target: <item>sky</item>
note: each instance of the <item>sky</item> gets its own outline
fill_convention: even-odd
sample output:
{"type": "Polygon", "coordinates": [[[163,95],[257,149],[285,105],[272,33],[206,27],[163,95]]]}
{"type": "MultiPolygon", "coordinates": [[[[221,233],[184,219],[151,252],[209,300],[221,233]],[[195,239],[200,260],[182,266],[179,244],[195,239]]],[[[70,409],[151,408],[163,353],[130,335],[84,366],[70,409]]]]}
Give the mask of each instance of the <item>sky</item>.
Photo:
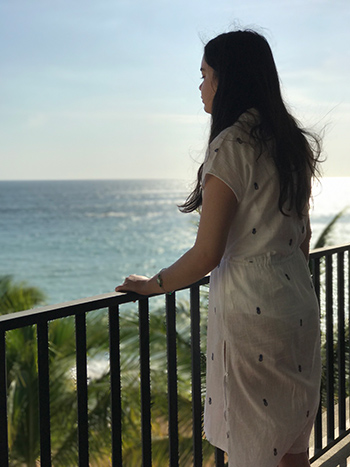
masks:
{"type": "Polygon", "coordinates": [[[193,180],[207,143],[210,119],[204,112],[198,88],[201,75],[199,71],[204,43],[219,34],[241,26],[255,28],[266,36],[272,48],[279,73],[284,97],[294,115],[308,128],[324,134],[324,149],[327,160],[323,165],[324,176],[350,176],[350,0],[53,0],[0,0],[0,180],[173,178],[193,180]]]}

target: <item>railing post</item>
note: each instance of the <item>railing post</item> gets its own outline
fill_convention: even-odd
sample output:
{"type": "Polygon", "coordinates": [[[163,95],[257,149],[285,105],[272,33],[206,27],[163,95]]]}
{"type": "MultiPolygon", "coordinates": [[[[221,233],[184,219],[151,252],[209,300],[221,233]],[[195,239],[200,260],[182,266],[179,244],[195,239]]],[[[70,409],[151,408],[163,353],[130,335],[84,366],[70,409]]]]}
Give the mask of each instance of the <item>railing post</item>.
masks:
{"type": "Polygon", "coordinates": [[[167,363],[168,385],[168,400],[169,426],[168,430],[169,436],[169,465],[172,467],[177,467],[179,464],[179,449],[178,426],[178,402],[177,379],[177,352],[176,329],[176,317],[175,292],[171,295],[166,295],[166,318],[167,340],[167,363]]]}
{"type": "Polygon", "coordinates": [[[224,451],[218,448],[215,448],[215,466],[218,467],[224,467],[224,463],[225,455],[224,451]]]}
{"type": "Polygon", "coordinates": [[[6,359],[6,348],[5,331],[0,330],[0,335],[0,418],[1,422],[0,439],[0,465],[3,467],[8,467],[9,463],[8,454],[8,429],[7,406],[7,382],[6,359]]]}
{"type": "Polygon", "coordinates": [[[344,306],[345,302],[344,291],[344,253],[340,252],[337,256],[337,274],[338,316],[338,330],[337,334],[338,342],[338,393],[339,435],[346,430],[346,394],[345,381],[346,377],[345,372],[345,323],[344,306]]]}
{"type": "Polygon", "coordinates": [[[47,321],[37,323],[38,361],[39,397],[39,409],[40,431],[40,461],[41,465],[49,467],[51,466],[51,446],[50,423],[50,394],[49,371],[49,353],[48,330],[48,325],[47,321]]]}
{"type": "Polygon", "coordinates": [[[328,442],[332,442],[334,438],[335,417],[334,416],[334,347],[333,324],[333,255],[327,255],[326,258],[326,363],[327,385],[327,436],[328,442]]]}
{"type": "Polygon", "coordinates": [[[109,307],[109,346],[111,397],[111,426],[112,448],[112,467],[122,467],[122,419],[121,396],[121,385],[120,362],[120,335],[119,312],[119,306],[109,307]]]}
{"type": "Polygon", "coordinates": [[[149,305],[148,298],[139,299],[139,325],[140,347],[140,367],[141,389],[141,419],[142,441],[142,467],[151,467],[152,463],[152,450],[151,427],[151,411],[150,374],[149,323],[149,305]]]}
{"type": "Polygon", "coordinates": [[[200,301],[199,286],[193,286],[190,290],[191,327],[191,341],[192,363],[192,393],[193,439],[193,463],[194,467],[202,467],[202,415],[201,392],[201,366],[200,343],[200,314],[199,310],[200,306],[200,301]]]}
{"type": "Polygon", "coordinates": [[[87,380],[87,367],[86,344],[86,320],[85,313],[81,314],[77,314],[75,318],[76,328],[76,366],[77,390],[78,412],[78,436],[79,458],[79,467],[89,467],[89,458],[88,407],[87,380]]]}
{"type": "MultiPolygon", "coordinates": [[[[350,250],[348,250],[347,253],[347,281],[348,285],[347,294],[347,301],[348,307],[347,305],[348,325],[348,334],[347,338],[348,348],[348,369],[349,380],[350,378],[350,345],[349,341],[350,337],[350,250]]],[[[349,406],[349,410],[348,417],[350,420],[350,403],[349,406]]],[[[350,381],[349,383],[348,382],[350,388],[350,381]]]]}
{"type": "MultiPolygon", "coordinates": [[[[314,426],[314,444],[315,454],[322,449],[322,394],[320,394],[320,402],[314,426]]],[[[311,265],[313,282],[316,295],[318,300],[318,302],[320,307],[320,259],[316,258],[311,260],[311,265]]]]}

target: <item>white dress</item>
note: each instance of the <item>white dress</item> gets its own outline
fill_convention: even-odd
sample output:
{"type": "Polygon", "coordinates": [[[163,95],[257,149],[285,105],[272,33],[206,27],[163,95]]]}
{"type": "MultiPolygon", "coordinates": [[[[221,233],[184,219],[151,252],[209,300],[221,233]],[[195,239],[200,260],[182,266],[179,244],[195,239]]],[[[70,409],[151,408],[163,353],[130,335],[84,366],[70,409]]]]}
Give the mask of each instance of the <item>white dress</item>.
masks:
{"type": "Polygon", "coordinates": [[[238,207],[230,228],[226,249],[220,265],[212,272],[210,284],[207,346],[207,388],[205,405],[204,428],[208,441],[228,453],[230,467],[276,467],[285,453],[295,454],[307,451],[310,432],[318,409],[321,372],[319,310],[306,260],[299,247],[305,238],[306,220],[301,220],[293,211],[289,217],[283,215],[278,208],[279,184],[276,170],[269,154],[265,152],[258,158],[259,150],[249,143],[249,130],[257,115],[254,111],[243,114],[237,123],[221,132],[210,145],[203,168],[203,184],[206,174],[211,174],[222,180],[233,190],[238,202],[238,207]]]}

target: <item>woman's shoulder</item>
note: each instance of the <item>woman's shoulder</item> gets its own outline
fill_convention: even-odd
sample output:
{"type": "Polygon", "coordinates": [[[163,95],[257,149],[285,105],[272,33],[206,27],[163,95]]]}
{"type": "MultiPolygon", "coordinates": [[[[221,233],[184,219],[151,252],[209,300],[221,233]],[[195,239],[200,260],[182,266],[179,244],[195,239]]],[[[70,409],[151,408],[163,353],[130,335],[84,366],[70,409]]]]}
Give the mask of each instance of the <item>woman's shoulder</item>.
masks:
{"type": "Polygon", "coordinates": [[[234,124],[226,128],[219,133],[210,144],[211,147],[219,147],[225,141],[239,142],[240,144],[249,142],[250,138],[251,129],[260,122],[259,112],[253,108],[242,113],[234,124]]]}

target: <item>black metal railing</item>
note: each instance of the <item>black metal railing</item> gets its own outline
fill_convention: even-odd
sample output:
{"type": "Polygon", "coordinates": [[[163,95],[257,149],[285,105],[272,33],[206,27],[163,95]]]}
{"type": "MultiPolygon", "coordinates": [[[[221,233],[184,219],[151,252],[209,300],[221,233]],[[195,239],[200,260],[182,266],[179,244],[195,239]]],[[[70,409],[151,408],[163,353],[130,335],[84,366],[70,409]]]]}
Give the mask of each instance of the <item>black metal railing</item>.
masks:
{"type": "Polygon", "coordinates": [[[314,452],[311,460],[315,460],[332,447],[350,432],[349,393],[350,388],[349,379],[350,370],[349,345],[350,306],[349,298],[350,294],[350,244],[331,248],[322,248],[313,251],[310,257],[310,263],[315,289],[320,302],[321,318],[321,328],[323,367],[320,408],[314,425],[314,452]]]}
{"type": "MultiPolygon", "coordinates": [[[[110,396],[109,422],[110,432],[110,442],[109,465],[117,466],[128,465],[125,459],[125,408],[122,403],[126,389],[123,385],[123,317],[136,300],[138,309],[139,374],[140,420],[140,454],[139,465],[150,466],[154,463],[152,448],[154,441],[152,411],[157,402],[153,397],[154,385],[152,378],[152,331],[150,323],[155,307],[162,309],[166,338],[166,360],[163,371],[166,380],[167,406],[167,430],[162,436],[168,442],[167,458],[162,465],[178,466],[184,450],[182,445],[184,436],[191,440],[190,464],[198,467],[210,462],[218,467],[224,466],[227,460],[223,451],[211,449],[203,437],[202,417],[203,413],[205,336],[207,286],[210,277],[205,277],[194,285],[165,297],[165,306],[160,304],[161,297],[143,297],[132,294],[108,294],[68,303],[0,316],[0,466],[5,467],[11,464],[11,450],[8,433],[8,401],[9,377],[6,366],[6,334],[12,330],[30,326],[35,326],[37,338],[38,397],[40,436],[40,464],[45,467],[52,465],[53,450],[51,435],[50,353],[49,324],[66,317],[74,317],[75,323],[77,422],[77,461],[79,466],[100,465],[93,463],[89,447],[89,389],[87,347],[88,316],[91,311],[98,310],[108,315],[109,347],[108,351],[110,396]],[[179,359],[179,320],[183,329],[188,325],[188,347],[190,355],[189,386],[187,391],[191,406],[191,422],[187,428],[179,427],[182,421],[179,394],[182,363],[179,359]],[[183,320],[185,306],[178,305],[189,301],[189,311],[183,320]]],[[[315,424],[314,435],[314,447],[310,449],[313,462],[350,431],[348,407],[350,362],[349,353],[349,339],[350,245],[313,251],[310,257],[310,265],[314,280],[315,289],[320,301],[322,338],[322,350],[324,354],[324,367],[320,408],[315,424]]]]}

